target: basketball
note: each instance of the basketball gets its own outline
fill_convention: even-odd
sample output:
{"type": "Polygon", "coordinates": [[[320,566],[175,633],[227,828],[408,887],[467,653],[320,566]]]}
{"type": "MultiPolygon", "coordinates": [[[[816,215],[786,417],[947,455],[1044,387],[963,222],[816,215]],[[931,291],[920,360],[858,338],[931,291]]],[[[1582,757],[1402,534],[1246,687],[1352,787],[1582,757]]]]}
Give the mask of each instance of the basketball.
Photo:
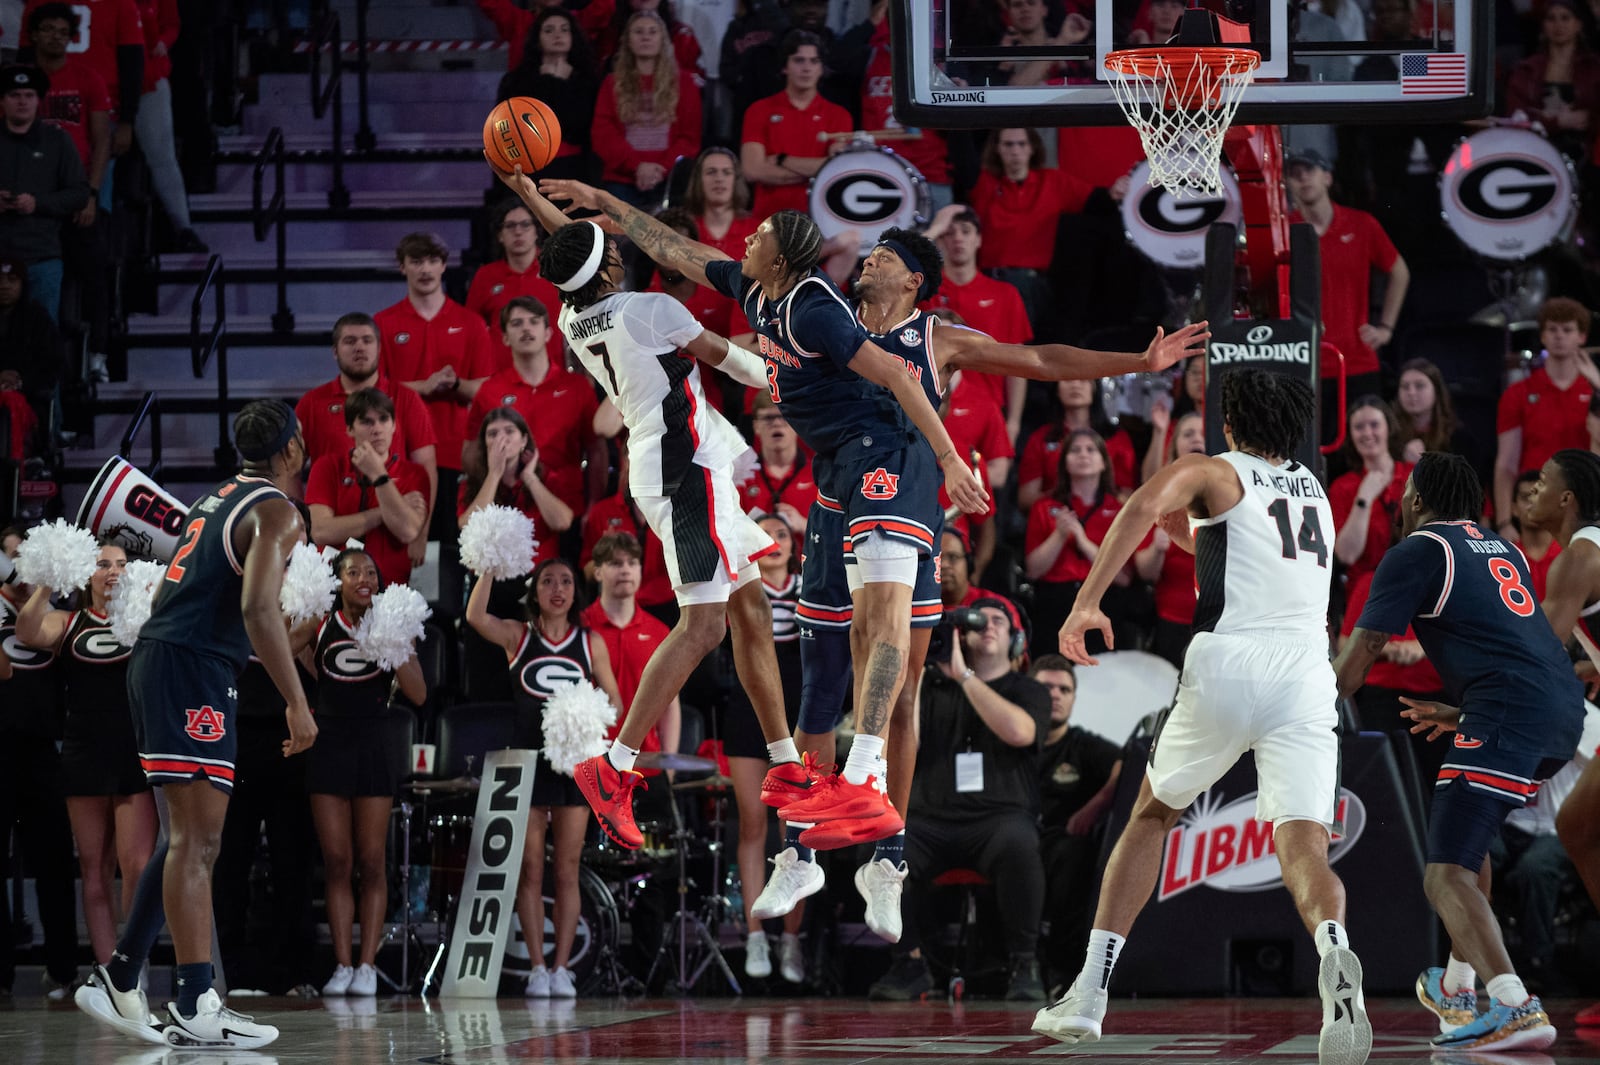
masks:
{"type": "Polygon", "coordinates": [[[496,105],[488,115],[483,128],[483,140],[488,162],[497,169],[509,175],[518,165],[526,175],[531,175],[548,165],[559,149],[561,138],[560,124],[556,116],[548,106],[536,98],[522,96],[509,99],[496,105]]]}

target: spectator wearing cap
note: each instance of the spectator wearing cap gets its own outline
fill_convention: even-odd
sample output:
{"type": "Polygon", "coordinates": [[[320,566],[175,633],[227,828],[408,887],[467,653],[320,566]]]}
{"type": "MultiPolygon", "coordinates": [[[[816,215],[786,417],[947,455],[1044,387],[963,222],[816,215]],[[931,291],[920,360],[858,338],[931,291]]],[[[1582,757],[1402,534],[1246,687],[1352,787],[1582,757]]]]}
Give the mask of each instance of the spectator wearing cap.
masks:
{"type": "Polygon", "coordinates": [[[52,318],[39,303],[29,297],[26,270],[20,258],[0,252],[0,374],[15,375],[13,389],[26,398],[36,423],[47,423],[63,364],[63,348],[61,338],[52,318]]]}
{"type": "Polygon", "coordinates": [[[33,296],[58,321],[63,266],[60,233],[62,224],[83,208],[90,196],[82,164],[72,140],[65,132],[39,120],[40,102],[49,90],[49,78],[37,68],[15,65],[0,69],[0,108],[3,112],[4,128],[0,133],[0,246],[25,264],[33,296]]]}
{"type": "Polygon", "coordinates": [[[784,90],[754,102],[744,113],[741,141],[741,167],[754,192],[754,217],[763,220],[783,208],[808,212],[808,184],[830,158],[849,146],[845,138],[828,139],[828,134],[847,133],[854,127],[850,112],[822,97],[818,89],[825,63],[823,39],[810,31],[796,30],[785,36],[780,53],[785,82],[784,90]]]}
{"type": "MultiPolygon", "coordinates": [[[[1320,152],[1302,149],[1288,160],[1285,171],[1287,185],[1296,210],[1290,222],[1308,221],[1318,234],[1321,260],[1321,310],[1324,342],[1335,346],[1343,356],[1347,395],[1382,394],[1382,380],[1377,350],[1392,341],[1410,279],[1409,268],[1377,220],[1369,213],[1334,202],[1330,195],[1333,179],[1331,164],[1320,152]],[[1370,312],[1372,271],[1388,275],[1381,308],[1374,321],[1370,312]]],[[[1330,359],[1322,363],[1322,430],[1325,442],[1338,436],[1338,362],[1330,359]]]]}

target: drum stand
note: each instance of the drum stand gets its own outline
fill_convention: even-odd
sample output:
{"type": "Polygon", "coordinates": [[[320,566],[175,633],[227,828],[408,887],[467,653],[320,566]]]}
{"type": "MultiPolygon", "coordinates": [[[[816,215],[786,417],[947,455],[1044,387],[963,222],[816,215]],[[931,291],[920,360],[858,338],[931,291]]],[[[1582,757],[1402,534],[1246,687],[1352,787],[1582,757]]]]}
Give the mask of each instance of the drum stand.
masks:
{"type": "Polygon", "coordinates": [[[678,908],[663,936],[661,944],[644,983],[647,988],[652,984],[656,973],[675,946],[677,955],[677,994],[688,994],[713,963],[717,966],[735,994],[742,995],[742,988],[710,929],[708,921],[715,922],[725,901],[721,894],[721,832],[720,799],[712,852],[713,893],[704,899],[705,917],[688,909],[686,860],[690,835],[685,829],[678,803],[678,797],[674,795],[671,800],[678,865],[678,908]],[[691,936],[703,952],[691,972],[689,951],[691,936]]]}
{"type": "Polygon", "coordinates": [[[410,965],[411,948],[414,944],[420,959],[422,952],[422,942],[411,915],[411,833],[413,805],[409,799],[402,799],[397,808],[400,817],[401,849],[400,889],[401,903],[401,920],[396,924],[391,924],[385,932],[384,944],[399,939],[401,958],[398,980],[391,978],[381,967],[377,971],[382,981],[398,993],[409,993],[413,981],[410,965]]]}

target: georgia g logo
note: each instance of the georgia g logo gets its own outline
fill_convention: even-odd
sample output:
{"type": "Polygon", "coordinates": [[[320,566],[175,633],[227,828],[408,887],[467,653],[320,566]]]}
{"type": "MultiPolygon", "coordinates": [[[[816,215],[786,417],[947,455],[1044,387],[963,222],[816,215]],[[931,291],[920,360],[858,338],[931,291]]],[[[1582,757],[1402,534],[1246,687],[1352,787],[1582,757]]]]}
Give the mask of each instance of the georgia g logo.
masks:
{"type": "Polygon", "coordinates": [[[221,740],[226,734],[223,716],[208,704],[197,709],[189,709],[185,711],[186,716],[185,733],[193,739],[200,742],[216,742],[221,740]]]}
{"type": "Polygon", "coordinates": [[[519,678],[522,687],[528,694],[546,699],[554,694],[558,686],[586,682],[586,676],[575,662],[570,659],[559,657],[540,657],[532,660],[522,669],[519,678]]]}
{"type": "Polygon", "coordinates": [[[884,467],[879,467],[864,475],[861,492],[864,498],[881,501],[892,499],[897,495],[899,475],[889,473],[884,467]]]}

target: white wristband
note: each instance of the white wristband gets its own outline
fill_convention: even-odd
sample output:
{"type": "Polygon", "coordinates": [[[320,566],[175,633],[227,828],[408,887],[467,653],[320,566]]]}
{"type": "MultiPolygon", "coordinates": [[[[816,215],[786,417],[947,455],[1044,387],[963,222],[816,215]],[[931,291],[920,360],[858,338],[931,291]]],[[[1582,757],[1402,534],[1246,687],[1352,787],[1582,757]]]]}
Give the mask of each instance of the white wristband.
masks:
{"type": "Polygon", "coordinates": [[[726,375],[739,382],[753,388],[767,388],[767,371],[765,359],[729,341],[727,354],[718,367],[726,375]]]}

